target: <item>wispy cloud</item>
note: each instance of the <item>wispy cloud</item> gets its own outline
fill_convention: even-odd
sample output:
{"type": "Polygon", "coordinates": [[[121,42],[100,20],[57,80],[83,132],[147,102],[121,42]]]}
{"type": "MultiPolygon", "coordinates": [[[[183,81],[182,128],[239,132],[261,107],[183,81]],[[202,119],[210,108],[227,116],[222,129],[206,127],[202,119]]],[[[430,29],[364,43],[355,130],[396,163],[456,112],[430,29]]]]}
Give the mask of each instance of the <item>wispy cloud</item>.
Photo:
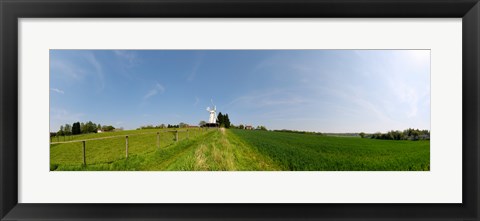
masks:
{"type": "Polygon", "coordinates": [[[331,88],[323,88],[324,92],[326,92],[332,97],[340,101],[340,100],[345,102],[351,107],[350,112],[355,113],[368,113],[384,123],[390,123],[394,121],[382,110],[382,108],[370,101],[366,98],[362,97],[362,92],[358,90],[352,89],[354,87],[349,87],[349,89],[340,90],[331,88]]]}
{"type": "Polygon", "coordinates": [[[60,76],[69,78],[74,79],[81,79],[86,73],[83,69],[78,67],[72,63],[66,60],[56,59],[52,59],[50,64],[50,68],[53,72],[51,73],[55,73],[60,76]]]}
{"type": "Polygon", "coordinates": [[[187,81],[193,81],[195,78],[201,65],[202,65],[203,57],[204,56],[201,56],[197,57],[192,68],[192,70],[187,78],[187,81]]]}
{"type": "Polygon", "coordinates": [[[144,95],[143,99],[145,100],[151,97],[157,95],[155,94],[163,93],[165,91],[165,87],[159,83],[157,82],[153,88],[144,95]]]}
{"type": "Polygon", "coordinates": [[[313,71],[313,68],[309,66],[300,64],[298,63],[292,63],[294,64],[290,64],[289,68],[297,72],[294,73],[304,73],[313,71]]]}
{"type": "Polygon", "coordinates": [[[50,111],[51,117],[55,119],[64,120],[69,119],[76,120],[80,120],[80,116],[81,117],[85,115],[82,113],[72,113],[69,111],[65,109],[61,108],[51,108],[50,111]]]}
{"type": "Polygon", "coordinates": [[[231,102],[227,104],[225,108],[234,107],[240,107],[248,109],[253,108],[278,107],[283,107],[295,105],[308,103],[310,101],[305,98],[300,96],[297,94],[287,90],[282,90],[276,89],[278,90],[262,91],[257,91],[253,93],[238,97],[231,102]]]}
{"type": "Polygon", "coordinates": [[[64,94],[64,91],[56,88],[50,88],[50,90],[61,94],[64,94]]]}
{"type": "Polygon", "coordinates": [[[391,92],[395,97],[397,101],[404,105],[405,109],[407,109],[406,113],[406,117],[412,118],[417,116],[420,97],[419,96],[425,97],[425,96],[429,97],[429,92],[422,95],[417,91],[415,87],[409,84],[403,79],[401,75],[397,76],[394,76],[389,79],[386,79],[391,90],[391,92]]]}
{"type": "Polygon", "coordinates": [[[292,75],[296,76],[296,81],[303,83],[307,83],[313,79],[319,76],[318,69],[318,62],[311,63],[306,60],[302,60],[298,58],[286,58],[283,56],[277,55],[273,55],[259,61],[253,68],[251,72],[252,74],[269,76],[275,79],[282,79],[280,78],[289,79],[292,75]]]}
{"type": "Polygon", "coordinates": [[[115,50],[113,51],[116,56],[126,61],[127,62],[127,66],[130,67],[134,65],[138,62],[138,57],[136,53],[132,51],[126,50],[115,50]]]}
{"type": "Polygon", "coordinates": [[[193,105],[196,106],[199,104],[200,100],[196,95],[195,97],[195,101],[193,105]]]}
{"type": "Polygon", "coordinates": [[[93,68],[94,69],[92,73],[96,76],[98,85],[100,90],[102,90],[104,87],[105,86],[103,69],[101,64],[97,59],[94,54],[90,52],[91,53],[85,53],[85,58],[90,64],[93,68]]]}
{"type": "Polygon", "coordinates": [[[81,51],[72,58],[60,58],[52,59],[50,65],[51,73],[57,77],[61,78],[67,82],[73,82],[77,83],[85,80],[89,80],[89,84],[95,85],[101,90],[104,88],[105,82],[103,69],[101,64],[96,57],[93,52],[89,51],[81,51]],[[94,80],[90,79],[88,78],[93,78],[94,80]]]}
{"type": "Polygon", "coordinates": [[[273,55],[275,56],[271,56],[259,61],[254,67],[253,65],[252,73],[257,73],[265,69],[266,68],[271,67],[276,65],[274,64],[282,64],[279,59],[279,56],[277,55],[273,55]]]}
{"type": "Polygon", "coordinates": [[[118,68],[118,73],[130,80],[139,79],[141,79],[141,74],[137,73],[135,67],[136,67],[140,64],[143,63],[141,59],[141,58],[136,51],[128,50],[116,50],[112,51],[112,53],[116,58],[116,62],[117,62],[116,68],[118,68]]]}
{"type": "Polygon", "coordinates": [[[86,114],[82,113],[75,113],[67,110],[63,108],[50,108],[50,123],[51,121],[50,127],[50,131],[54,131],[58,130],[60,126],[69,123],[67,124],[71,124],[74,122],[81,121],[83,116],[86,114]]]}

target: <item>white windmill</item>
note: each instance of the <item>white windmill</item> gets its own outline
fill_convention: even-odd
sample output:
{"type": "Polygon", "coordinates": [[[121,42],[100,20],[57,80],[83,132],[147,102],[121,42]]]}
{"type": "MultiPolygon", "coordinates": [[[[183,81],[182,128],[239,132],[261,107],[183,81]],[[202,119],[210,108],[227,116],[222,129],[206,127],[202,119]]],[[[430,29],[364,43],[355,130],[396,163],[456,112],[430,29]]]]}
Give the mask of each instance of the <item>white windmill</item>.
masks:
{"type": "Polygon", "coordinates": [[[210,113],[209,118],[209,122],[207,123],[212,124],[216,124],[216,106],[214,105],[212,100],[211,100],[213,107],[213,109],[209,107],[207,107],[207,111],[210,113]]]}

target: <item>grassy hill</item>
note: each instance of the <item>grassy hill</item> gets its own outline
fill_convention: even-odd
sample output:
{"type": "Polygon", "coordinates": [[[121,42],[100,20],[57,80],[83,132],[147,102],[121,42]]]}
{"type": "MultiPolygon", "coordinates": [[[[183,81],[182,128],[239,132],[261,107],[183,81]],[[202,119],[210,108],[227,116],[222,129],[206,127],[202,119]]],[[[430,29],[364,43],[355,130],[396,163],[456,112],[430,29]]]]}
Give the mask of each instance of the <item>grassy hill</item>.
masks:
{"type": "Polygon", "coordinates": [[[179,133],[179,141],[175,143],[175,133],[158,130],[142,130],[82,135],[69,139],[74,140],[94,139],[99,137],[120,136],[106,139],[86,141],[86,159],[87,165],[83,166],[82,142],[51,144],[50,153],[50,170],[111,170],[118,171],[131,170],[154,171],[269,171],[274,170],[293,171],[363,171],[376,170],[385,171],[430,170],[430,141],[402,141],[367,139],[355,137],[337,137],[281,132],[224,129],[198,130],[190,130],[188,134],[184,131],[179,133]],[[125,135],[129,135],[129,158],[125,159],[125,135]],[[157,137],[156,132],[160,132],[160,148],[156,146],[157,137]]]}

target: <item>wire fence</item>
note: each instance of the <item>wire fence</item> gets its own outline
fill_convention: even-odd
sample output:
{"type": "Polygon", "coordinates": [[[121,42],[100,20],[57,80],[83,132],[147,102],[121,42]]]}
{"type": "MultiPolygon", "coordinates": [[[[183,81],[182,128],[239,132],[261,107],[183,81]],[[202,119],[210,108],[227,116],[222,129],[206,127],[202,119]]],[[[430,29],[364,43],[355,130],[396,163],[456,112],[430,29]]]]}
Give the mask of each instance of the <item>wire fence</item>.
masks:
{"type": "Polygon", "coordinates": [[[57,137],[57,141],[51,138],[50,161],[59,164],[74,164],[78,165],[80,163],[84,165],[99,163],[107,163],[122,159],[128,159],[129,155],[141,154],[155,151],[155,150],[169,145],[176,142],[196,137],[210,130],[206,128],[196,129],[165,130],[142,133],[134,133],[117,135],[100,137],[87,138],[71,136],[67,136],[62,139],[57,137]],[[58,149],[51,149],[53,148],[60,148],[58,149]]]}

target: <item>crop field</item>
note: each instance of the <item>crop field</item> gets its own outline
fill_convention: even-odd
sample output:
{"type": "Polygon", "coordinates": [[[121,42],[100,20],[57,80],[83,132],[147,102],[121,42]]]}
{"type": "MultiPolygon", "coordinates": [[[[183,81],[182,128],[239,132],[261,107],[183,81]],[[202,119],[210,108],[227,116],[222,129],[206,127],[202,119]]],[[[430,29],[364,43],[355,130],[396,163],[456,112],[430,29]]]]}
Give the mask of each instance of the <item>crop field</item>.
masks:
{"type": "Polygon", "coordinates": [[[86,170],[103,171],[124,171],[128,170],[149,171],[272,171],[276,170],[285,171],[430,171],[430,141],[384,140],[370,139],[354,137],[339,137],[281,132],[251,130],[217,129],[204,130],[194,129],[178,132],[179,140],[175,142],[175,132],[156,130],[152,129],[81,135],[65,138],[66,143],[62,143],[63,138],[54,138],[50,147],[50,169],[58,171],[86,170]],[[81,140],[86,140],[85,155],[86,165],[83,164],[83,148],[81,140]],[[128,159],[125,154],[126,136],[128,134],[128,159]],[[157,146],[157,131],[160,135],[159,146],[157,146]],[[96,139],[102,137],[106,139],[96,139]]]}
{"type": "Polygon", "coordinates": [[[429,170],[430,160],[430,141],[420,141],[363,139],[356,137],[336,137],[278,132],[233,130],[234,134],[249,143],[255,150],[271,159],[284,170],[321,171],[355,171],[359,170],[366,171],[373,170],[390,171],[401,170],[399,171],[412,170],[429,170]]]}

